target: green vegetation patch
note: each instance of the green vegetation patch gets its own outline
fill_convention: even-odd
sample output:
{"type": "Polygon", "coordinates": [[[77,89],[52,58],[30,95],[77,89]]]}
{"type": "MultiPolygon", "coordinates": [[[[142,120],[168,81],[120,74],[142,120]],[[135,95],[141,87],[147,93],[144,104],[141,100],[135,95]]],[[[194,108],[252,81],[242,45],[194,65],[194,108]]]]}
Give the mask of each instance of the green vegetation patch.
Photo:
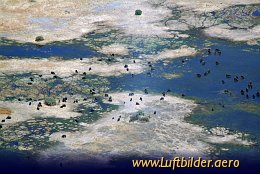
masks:
{"type": "Polygon", "coordinates": [[[46,97],[44,100],[44,104],[48,106],[54,106],[58,103],[56,103],[56,99],[53,97],[46,97]]]}
{"type": "Polygon", "coordinates": [[[36,42],[39,42],[44,40],[43,36],[37,36],[35,39],[36,42]]]}
{"type": "Polygon", "coordinates": [[[138,9],[135,11],[135,15],[142,15],[142,11],[138,9]]]}
{"type": "Polygon", "coordinates": [[[245,103],[241,104],[238,104],[237,107],[238,109],[246,112],[253,113],[259,115],[260,115],[260,104],[245,103]]]}
{"type": "Polygon", "coordinates": [[[139,111],[134,115],[130,116],[129,122],[133,122],[137,121],[145,123],[143,122],[149,122],[150,116],[151,115],[146,115],[143,111],[139,111]]]}

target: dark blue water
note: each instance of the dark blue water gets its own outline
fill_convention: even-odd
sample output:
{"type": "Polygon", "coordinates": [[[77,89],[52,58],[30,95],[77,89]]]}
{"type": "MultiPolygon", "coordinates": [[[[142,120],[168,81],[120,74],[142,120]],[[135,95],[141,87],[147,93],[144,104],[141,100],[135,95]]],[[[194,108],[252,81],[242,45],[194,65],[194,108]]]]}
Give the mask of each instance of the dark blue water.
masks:
{"type": "Polygon", "coordinates": [[[9,43],[11,44],[0,46],[0,55],[11,57],[28,58],[33,58],[37,57],[42,58],[48,58],[54,56],[61,57],[65,59],[74,58],[83,58],[92,57],[98,55],[99,55],[96,51],[89,49],[86,45],[85,47],[84,42],[71,41],[70,43],[66,43],[66,44],[60,42],[56,42],[44,45],[38,45],[30,43],[21,44],[14,42],[9,43]]]}
{"type": "Polygon", "coordinates": [[[32,154],[24,152],[6,151],[0,151],[0,163],[5,165],[0,167],[1,172],[10,174],[21,173],[38,173],[47,174],[45,173],[54,174],[61,173],[65,174],[70,173],[77,173],[81,174],[90,173],[126,173],[150,174],[151,173],[178,173],[190,173],[195,174],[199,172],[203,174],[214,173],[258,173],[259,169],[259,166],[257,162],[248,161],[244,158],[243,154],[237,155],[241,157],[235,159],[240,159],[240,164],[239,168],[185,168],[176,168],[174,171],[170,168],[133,168],[131,164],[132,164],[132,159],[145,159],[133,157],[123,158],[117,161],[112,161],[110,166],[106,167],[102,167],[102,164],[97,163],[93,165],[93,160],[92,162],[87,161],[76,163],[64,163],[56,162],[48,163],[48,167],[36,161],[32,158],[32,154]],[[115,166],[117,167],[110,167],[115,166]]]}
{"type": "MultiPolygon", "coordinates": [[[[162,92],[170,88],[174,92],[179,94],[183,93],[189,96],[192,96],[209,100],[226,99],[225,96],[220,94],[225,88],[233,92],[233,96],[231,98],[236,100],[247,101],[244,96],[240,96],[240,90],[246,88],[249,81],[252,81],[254,85],[253,89],[248,94],[254,94],[259,91],[260,83],[259,58],[260,54],[256,52],[252,52],[242,51],[243,47],[239,45],[235,47],[227,45],[219,45],[215,46],[223,51],[221,56],[210,55],[205,57],[203,53],[191,59],[187,59],[184,64],[180,61],[183,59],[178,59],[165,66],[161,62],[152,66],[156,69],[150,73],[153,75],[150,78],[146,73],[132,76],[130,75],[125,75],[118,78],[111,78],[112,89],[119,87],[128,90],[138,90],[147,88],[156,92],[162,92]],[[169,80],[161,77],[161,73],[180,73],[184,75],[180,78],[169,80]],[[242,75],[246,78],[234,83],[233,77],[242,75]],[[204,66],[199,62],[202,57],[206,63],[204,66]],[[196,76],[197,72],[203,75],[200,79],[196,76]],[[203,76],[204,72],[208,71],[210,69],[210,74],[203,76]],[[233,76],[229,79],[226,78],[226,74],[233,76]],[[218,60],[219,65],[214,64],[218,60]],[[220,83],[224,79],[225,84],[220,83]]],[[[255,101],[260,101],[257,97],[255,101]]]]}
{"type": "Polygon", "coordinates": [[[260,11],[258,10],[257,10],[253,12],[252,15],[252,16],[259,17],[260,17],[260,11]]]}
{"type": "MultiPolygon", "coordinates": [[[[111,89],[120,89],[132,91],[148,89],[148,91],[155,93],[161,93],[169,89],[176,95],[181,96],[183,93],[186,97],[195,99],[199,102],[203,102],[211,104],[217,109],[220,107],[219,104],[226,106],[221,108],[221,112],[213,113],[209,116],[205,115],[201,115],[194,113],[192,117],[187,121],[209,127],[222,126],[234,130],[249,133],[254,141],[260,142],[260,129],[259,125],[260,121],[259,113],[255,113],[255,114],[239,110],[237,106],[242,103],[250,104],[259,106],[260,102],[260,97],[251,97],[258,91],[260,91],[260,73],[259,68],[260,60],[259,47],[251,46],[244,44],[230,44],[230,42],[225,42],[221,40],[214,40],[214,46],[210,47],[213,49],[217,48],[222,51],[221,57],[213,54],[209,55],[203,52],[195,57],[187,60],[183,63],[182,60],[186,58],[175,59],[172,63],[165,65],[161,62],[152,66],[156,69],[151,72],[151,77],[144,73],[131,77],[131,75],[123,75],[125,76],[111,78],[111,89]],[[170,80],[161,77],[162,73],[181,73],[182,77],[170,80]],[[253,82],[253,89],[249,90],[249,99],[239,93],[242,88],[244,91],[250,81],[253,82]],[[200,62],[201,57],[207,63],[203,66],[200,62]],[[203,73],[210,70],[210,74],[204,77],[203,73]],[[235,75],[239,77],[238,82],[234,82],[235,75]],[[196,77],[197,73],[203,74],[201,78],[196,77]],[[229,90],[231,95],[224,93],[224,90],[229,90]],[[226,74],[230,74],[232,78],[226,78],[226,74]],[[240,75],[244,75],[244,79],[241,79],[240,75]],[[220,65],[215,65],[217,60],[220,65]],[[253,51],[246,51],[249,49],[253,49],[253,51]],[[222,80],[224,80],[224,84],[222,84],[222,80]]],[[[259,154],[259,144],[255,151],[259,154]]]]}

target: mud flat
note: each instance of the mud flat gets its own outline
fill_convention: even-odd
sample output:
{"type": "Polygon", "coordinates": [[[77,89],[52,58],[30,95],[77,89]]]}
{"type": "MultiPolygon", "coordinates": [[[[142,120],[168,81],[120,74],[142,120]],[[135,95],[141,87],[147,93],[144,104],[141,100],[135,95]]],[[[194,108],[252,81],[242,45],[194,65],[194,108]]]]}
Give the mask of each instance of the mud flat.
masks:
{"type": "Polygon", "coordinates": [[[0,115],[9,115],[13,112],[9,109],[7,108],[2,107],[4,108],[0,107],[0,115]]]}
{"type": "Polygon", "coordinates": [[[72,102],[72,100],[68,100],[70,101],[66,102],[66,107],[62,108],[60,108],[60,107],[62,103],[58,103],[57,105],[53,106],[48,106],[44,104],[44,101],[40,101],[34,102],[33,101],[31,105],[28,105],[29,102],[18,102],[0,101],[0,108],[1,108],[5,107],[7,111],[9,112],[4,114],[0,114],[0,119],[5,119],[6,121],[1,124],[6,125],[11,124],[37,118],[53,117],[60,118],[71,118],[76,117],[80,115],[81,114],[73,111],[77,105],[72,102]],[[41,102],[43,106],[38,110],[37,111],[37,106],[39,102],[41,102]],[[11,116],[11,119],[6,119],[7,116],[11,116]]]}
{"type": "MultiPolygon", "coordinates": [[[[104,157],[117,156],[123,155],[127,156],[132,155],[146,155],[157,156],[168,153],[191,154],[202,155],[205,149],[209,150],[209,147],[204,143],[197,140],[198,136],[200,136],[201,128],[185,123],[181,121],[184,117],[188,115],[196,105],[191,101],[169,96],[165,97],[165,101],[160,101],[160,95],[156,95],[134,94],[134,96],[129,96],[128,93],[115,93],[110,95],[113,101],[109,102],[105,98],[105,102],[111,103],[120,106],[120,108],[109,113],[104,114],[103,118],[92,124],[85,124],[86,130],[78,133],[62,132],[51,135],[51,140],[63,142],[66,148],[70,149],[79,150],[83,153],[87,153],[89,158],[93,158],[97,154],[104,157]],[[134,121],[130,121],[130,118],[140,114],[147,119],[138,119],[134,121]],[[68,135],[66,139],[61,138],[62,133],[68,135]],[[179,134],[180,130],[183,130],[183,132],[186,136],[179,134]],[[137,101],[140,105],[135,105],[137,101]],[[140,97],[142,97],[142,101],[140,101],[140,97]],[[129,101],[131,97],[133,101],[129,101]]],[[[52,151],[51,149],[44,152],[43,153],[45,157],[55,155],[53,154],[47,154],[52,151]]],[[[60,153],[57,149],[55,153],[60,153]]]]}
{"type": "MultiPolygon", "coordinates": [[[[58,41],[71,39],[80,37],[84,33],[90,32],[96,29],[96,25],[93,24],[103,21],[106,17],[96,16],[90,13],[90,9],[98,2],[92,1],[81,0],[76,2],[71,0],[63,1],[58,0],[52,1],[19,1],[1,0],[1,25],[0,29],[2,38],[5,37],[23,42],[35,42],[35,38],[38,36],[43,36],[44,40],[40,43],[45,43],[54,41],[58,41]]],[[[100,5],[101,4],[106,1],[99,1],[100,5]]]]}
{"type": "Polygon", "coordinates": [[[260,25],[258,25],[250,29],[241,29],[231,30],[233,29],[229,26],[224,24],[221,24],[204,30],[205,34],[210,35],[208,36],[219,38],[226,39],[234,41],[247,41],[252,44],[253,44],[253,42],[260,39],[260,25]]]}
{"type": "Polygon", "coordinates": [[[172,30],[177,30],[184,31],[189,30],[189,25],[184,23],[182,23],[177,20],[171,20],[166,22],[166,26],[170,28],[172,30]]]}
{"type": "MultiPolygon", "coordinates": [[[[173,37],[189,37],[180,33],[172,32],[169,30],[180,30],[184,31],[194,27],[197,28],[203,26],[207,23],[209,28],[206,32],[213,37],[221,37],[227,39],[231,39],[236,41],[237,35],[243,31],[237,30],[232,31],[228,29],[216,28],[214,23],[211,29],[212,20],[208,20],[195,17],[214,11],[219,11],[231,6],[238,5],[258,4],[259,0],[241,0],[231,1],[233,0],[224,1],[212,0],[214,1],[197,0],[192,3],[188,0],[181,0],[175,1],[165,0],[167,1],[155,0],[151,1],[143,0],[139,1],[135,0],[128,0],[112,1],[108,0],[94,1],[81,0],[76,2],[71,0],[62,1],[58,0],[50,1],[21,1],[1,0],[1,14],[0,37],[4,37],[22,42],[31,42],[41,44],[56,41],[60,41],[78,38],[87,33],[95,31],[101,33],[109,28],[117,30],[125,35],[130,35],[146,37],[175,38],[173,37]],[[181,16],[180,20],[173,20],[169,21],[168,25],[164,25],[164,21],[174,16],[170,8],[177,8],[188,13],[181,16]],[[142,15],[134,15],[137,9],[142,10],[142,15]],[[42,36],[43,40],[38,42],[35,40],[37,36],[42,36]],[[229,31],[223,34],[219,34],[220,30],[224,32],[227,30],[229,31]]],[[[250,34],[249,29],[244,35],[250,34]]],[[[245,36],[242,38],[246,39],[249,38],[245,36]]]]}
{"type": "Polygon", "coordinates": [[[117,44],[111,44],[113,45],[103,46],[99,52],[100,52],[104,54],[111,55],[111,54],[120,55],[128,55],[128,50],[127,45],[117,44]]]}
{"type": "Polygon", "coordinates": [[[169,33],[167,32],[168,28],[159,23],[161,19],[170,15],[171,11],[166,8],[155,8],[153,7],[145,1],[131,1],[127,0],[121,1],[116,1],[112,2],[108,0],[96,1],[91,1],[81,0],[76,2],[71,0],[63,1],[56,0],[54,1],[17,2],[5,0],[1,5],[1,29],[0,27],[1,34],[0,36],[24,42],[36,42],[35,39],[38,36],[43,36],[44,40],[37,43],[45,43],[55,41],[70,40],[68,39],[78,38],[84,34],[97,30],[101,31],[104,29],[106,31],[108,27],[119,29],[127,34],[142,35],[154,36],[159,35],[168,37],[169,33]],[[144,13],[142,16],[136,16],[135,11],[137,7],[142,9],[144,13]],[[147,32],[148,29],[152,32],[147,32]]]}
{"type": "Polygon", "coordinates": [[[166,22],[166,26],[173,30],[181,30],[185,31],[194,28],[201,28],[204,33],[208,36],[212,37],[225,39],[237,42],[238,41],[244,41],[251,45],[255,45],[259,44],[259,24],[258,19],[254,17],[249,14],[253,8],[257,9],[257,3],[259,6],[259,1],[240,0],[236,1],[211,1],[197,0],[192,3],[186,0],[182,1],[176,1],[172,2],[167,0],[159,5],[163,6],[164,5],[172,8],[176,8],[181,11],[181,15],[179,19],[175,20],[170,20],[166,22]],[[248,8],[247,15],[244,15],[245,7],[248,8]]]}
{"type": "Polygon", "coordinates": [[[188,46],[187,45],[183,45],[179,48],[175,49],[166,49],[161,52],[160,52],[157,54],[151,56],[147,56],[149,57],[149,60],[155,60],[153,61],[162,60],[169,60],[178,58],[183,57],[188,57],[195,56],[197,53],[196,49],[188,46]]]}
{"type": "Polygon", "coordinates": [[[96,60],[98,59],[92,58],[94,59],[74,60],[70,60],[66,61],[56,60],[40,59],[42,60],[34,59],[18,59],[0,60],[0,72],[8,74],[9,73],[13,73],[32,72],[41,73],[45,75],[50,75],[51,71],[54,71],[58,76],[62,77],[66,77],[74,74],[76,69],[81,75],[85,71],[88,75],[111,76],[117,76],[128,73],[137,74],[142,72],[146,69],[141,63],[137,64],[126,62],[117,62],[109,64],[105,62],[100,62],[96,60]],[[124,66],[127,63],[128,65],[128,72],[124,66]]]}
{"type": "MultiPolygon", "coordinates": [[[[212,1],[204,0],[193,0],[191,4],[189,0],[175,0],[173,4],[171,0],[167,0],[162,3],[168,6],[173,6],[175,5],[183,7],[181,8],[188,10],[186,9],[193,10],[199,12],[209,12],[219,10],[221,10],[227,7],[235,5],[239,5],[256,4],[260,2],[257,0],[217,0],[210,0],[212,1]],[[170,5],[167,5],[168,4],[170,5]]],[[[156,2],[156,0],[152,0],[155,2],[156,2]]]]}
{"type": "Polygon", "coordinates": [[[213,135],[208,137],[207,141],[218,144],[223,144],[228,143],[235,144],[245,145],[247,146],[252,145],[255,143],[253,142],[246,140],[247,136],[248,138],[248,134],[246,134],[238,132],[234,132],[232,133],[227,129],[223,127],[216,127],[209,130],[213,135]],[[218,138],[214,137],[217,136],[218,138]]]}
{"type": "MultiPolygon", "coordinates": [[[[55,133],[50,136],[51,141],[62,142],[59,146],[53,147],[41,152],[40,159],[41,162],[48,161],[53,157],[62,158],[66,163],[66,159],[74,161],[85,159],[85,160],[96,159],[96,156],[102,157],[101,161],[106,162],[113,157],[123,156],[125,157],[134,155],[139,156],[144,156],[161,157],[161,155],[172,157],[172,155],[183,155],[202,156],[207,157],[214,148],[210,145],[213,141],[218,141],[219,137],[212,133],[207,133],[202,127],[185,122],[184,118],[188,116],[197,105],[192,101],[168,95],[161,100],[162,95],[146,94],[139,92],[130,97],[128,93],[115,93],[108,95],[112,97],[113,102],[105,101],[119,106],[119,110],[114,110],[109,113],[104,113],[102,118],[93,124],[82,124],[86,129],[79,132],[61,132],[55,133]],[[62,138],[62,135],[66,135],[66,138],[62,138]],[[209,137],[211,138],[209,142],[209,137]]],[[[228,143],[238,142],[236,136],[230,134],[228,143]]]]}

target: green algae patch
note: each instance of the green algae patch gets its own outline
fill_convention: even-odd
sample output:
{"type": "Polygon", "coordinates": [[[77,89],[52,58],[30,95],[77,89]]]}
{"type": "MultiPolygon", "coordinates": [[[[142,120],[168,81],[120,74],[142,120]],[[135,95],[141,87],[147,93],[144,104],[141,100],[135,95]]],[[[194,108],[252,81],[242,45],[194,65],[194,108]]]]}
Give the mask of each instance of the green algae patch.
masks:
{"type": "Polygon", "coordinates": [[[239,104],[236,106],[239,110],[255,114],[260,115],[260,104],[245,103],[241,104],[239,104]]]}
{"type": "Polygon", "coordinates": [[[166,79],[170,80],[173,79],[180,78],[184,75],[180,73],[163,73],[162,76],[163,77],[166,79]]]}
{"type": "Polygon", "coordinates": [[[138,111],[137,113],[131,116],[130,115],[129,122],[131,122],[138,121],[142,123],[149,122],[150,116],[150,115],[145,114],[144,111],[138,111]]]}
{"type": "Polygon", "coordinates": [[[29,99],[33,101],[42,100],[47,100],[45,104],[47,105],[54,106],[55,103],[54,100],[58,101],[62,95],[66,95],[68,90],[73,93],[84,96],[88,96],[90,89],[94,88],[98,91],[102,93],[108,90],[108,86],[110,83],[107,78],[94,75],[73,75],[73,76],[60,79],[55,79],[48,76],[39,77],[39,75],[35,74],[17,74],[13,75],[9,75],[1,76],[0,84],[2,87],[0,90],[0,100],[4,101],[8,100],[13,101],[20,99],[23,101],[29,101],[29,99]],[[34,80],[30,82],[30,78],[34,80]],[[30,83],[30,85],[27,84],[30,83]]]}
{"type": "Polygon", "coordinates": [[[13,150],[32,151],[47,148],[52,146],[56,144],[53,142],[49,141],[49,135],[54,132],[61,131],[77,131],[80,129],[80,125],[75,122],[75,121],[71,119],[53,118],[41,118],[37,119],[34,119],[9,125],[0,131],[0,135],[1,139],[0,148],[3,148],[13,150]]]}
{"type": "Polygon", "coordinates": [[[56,103],[56,99],[53,97],[46,97],[44,100],[44,104],[48,106],[54,106],[58,103],[56,103]]]}
{"type": "Polygon", "coordinates": [[[216,104],[206,103],[202,103],[204,104],[199,104],[194,110],[194,114],[199,115],[212,115],[223,111],[225,106],[223,105],[216,104]]]}

